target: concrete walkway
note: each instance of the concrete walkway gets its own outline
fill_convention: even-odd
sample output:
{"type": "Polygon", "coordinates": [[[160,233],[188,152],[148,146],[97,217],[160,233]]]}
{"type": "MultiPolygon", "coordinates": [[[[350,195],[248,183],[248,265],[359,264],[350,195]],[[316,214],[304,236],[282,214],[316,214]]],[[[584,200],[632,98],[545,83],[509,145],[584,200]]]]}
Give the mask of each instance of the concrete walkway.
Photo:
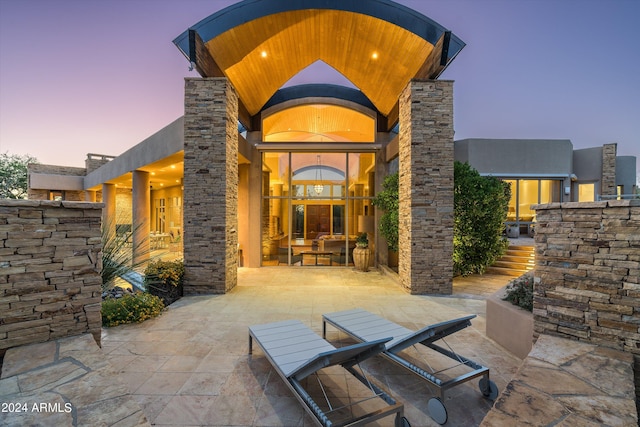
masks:
{"type": "MultiPolygon", "coordinates": [[[[480,276],[455,280],[453,297],[411,296],[401,289],[388,277],[375,270],[363,273],[348,269],[276,267],[239,270],[239,286],[226,295],[187,297],[173,304],[159,317],[140,324],[103,329],[102,347],[120,383],[126,386],[150,423],[157,426],[305,426],[313,424],[259,350],[248,356],[248,326],[288,319],[299,319],[321,335],[321,314],[359,306],[412,329],[469,314],[477,314],[472,326],[453,335],[447,341],[454,350],[491,368],[491,377],[502,391],[522,362],[487,338],[485,332],[485,297],[506,284],[510,278],[499,276],[480,276]]],[[[363,365],[368,374],[405,405],[405,415],[414,427],[438,425],[428,416],[427,402],[433,391],[423,382],[381,358],[373,358],[363,365]]],[[[448,426],[478,426],[493,404],[480,394],[476,380],[449,390],[445,402],[449,416],[448,426]]],[[[339,389],[348,390],[351,385],[341,370],[329,370],[326,375],[339,389]]],[[[351,343],[345,336],[329,329],[328,340],[337,346],[351,343]]],[[[392,425],[391,420],[384,420],[377,425],[392,425]]]]}

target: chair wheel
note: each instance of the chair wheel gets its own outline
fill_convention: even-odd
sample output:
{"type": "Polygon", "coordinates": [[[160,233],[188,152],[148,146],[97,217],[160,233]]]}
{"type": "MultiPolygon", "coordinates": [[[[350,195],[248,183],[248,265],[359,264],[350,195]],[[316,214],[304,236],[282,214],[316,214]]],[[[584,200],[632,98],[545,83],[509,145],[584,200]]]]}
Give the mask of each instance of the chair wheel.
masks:
{"type": "Polygon", "coordinates": [[[402,427],[411,427],[410,423],[409,422],[406,417],[402,417],[401,419],[401,423],[402,427]]]}
{"type": "Polygon", "coordinates": [[[497,386],[492,380],[487,380],[485,376],[479,381],[479,386],[480,390],[484,396],[491,400],[495,400],[497,397],[499,392],[497,386]],[[488,385],[487,382],[488,381],[488,385]]]}
{"type": "Polygon", "coordinates": [[[446,423],[448,419],[447,411],[444,405],[439,398],[431,398],[428,402],[428,410],[431,416],[438,424],[442,425],[446,423]]]}

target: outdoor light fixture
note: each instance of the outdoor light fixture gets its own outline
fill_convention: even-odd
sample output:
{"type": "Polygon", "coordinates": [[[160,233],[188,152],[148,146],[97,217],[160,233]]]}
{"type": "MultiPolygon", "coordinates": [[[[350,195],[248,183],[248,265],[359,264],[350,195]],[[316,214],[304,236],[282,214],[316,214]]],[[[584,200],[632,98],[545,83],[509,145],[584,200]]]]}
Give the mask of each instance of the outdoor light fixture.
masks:
{"type": "Polygon", "coordinates": [[[321,162],[320,155],[317,155],[317,164],[315,180],[316,182],[313,188],[317,196],[321,195],[324,189],[322,182],[321,162]]]}

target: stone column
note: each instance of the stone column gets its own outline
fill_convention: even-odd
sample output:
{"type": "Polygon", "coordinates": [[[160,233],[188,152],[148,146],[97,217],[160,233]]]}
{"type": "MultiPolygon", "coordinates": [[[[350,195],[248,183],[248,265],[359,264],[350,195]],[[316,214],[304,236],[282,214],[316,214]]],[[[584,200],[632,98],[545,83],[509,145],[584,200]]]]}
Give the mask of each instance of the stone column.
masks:
{"type": "Polygon", "coordinates": [[[132,233],[133,261],[134,265],[138,265],[150,258],[150,246],[149,242],[150,228],[150,174],[147,172],[136,170],[132,174],[132,233]]]}
{"type": "Polygon", "coordinates": [[[185,272],[184,291],[186,295],[217,293],[224,293],[236,286],[238,261],[237,253],[238,168],[238,101],[236,92],[226,78],[186,78],[185,84],[184,153],[184,252],[185,272]]]}
{"type": "MultiPolygon", "coordinates": [[[[249,243],[248,248],[244,250],[245,261],[247,267],[261,267],[262,229],[261,225],[262,211],[262,161],[260,153],[254,153],[252,162],[249,166],[249,182],[248,205],[248,213],[247,215],[249,223],[248,229],[249,233],[248,239],[249,243]]],[[[285,228],[288,230],[288,223],[285,228]]]]}
{"type": "Polygon", "coordinates": [[[602,172],[601,191],[601,195],[606,196],[613,196],[617,194],[616,177],[616,166],[617,144],[613,143],[603,145],[602,156],[602,172]]]}
{"type": "Polygon", "coordinates": [[[401,284],[413,294],[451,294],[453,273],[453,182],[454,178],[453,105],[453,81],[415,81],[410,82],[401,95],[399,101],[400,134],[399,139],[399,218],[399,273],[401,284]]]}
{"type": "Polygon", "coordinates": [[[116,217],[116,186],[113,184],[102,184],[102,202],[105,204],[102,212],[102,222],[105,236],[107,236],[115,234],[117,218],[116,217]]]}

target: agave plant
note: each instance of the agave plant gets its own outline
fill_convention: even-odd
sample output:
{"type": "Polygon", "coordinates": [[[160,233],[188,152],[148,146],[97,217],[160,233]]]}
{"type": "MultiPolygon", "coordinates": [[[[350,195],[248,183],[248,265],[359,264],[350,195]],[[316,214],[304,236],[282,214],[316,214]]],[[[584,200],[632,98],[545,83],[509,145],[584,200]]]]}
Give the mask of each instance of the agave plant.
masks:
{"type": "Polygon", "coordinates": [[[113,226],[113,220],[109,220],[107,223],[103,223],[102,234],[103,245],[102,252],[102,287],[103,291],[109,289],[113,284],[116,279],[141,268],[148,261],[145,253],[140,254],[140,251],[149,253],[148,246],[143,247],[139,244],[134,249],[132,240],[137,228],[132,228],[113,226]],[[134,250],[142,256],[137,257],[139,261],[134,262],[133,257],[134,250]]]}

